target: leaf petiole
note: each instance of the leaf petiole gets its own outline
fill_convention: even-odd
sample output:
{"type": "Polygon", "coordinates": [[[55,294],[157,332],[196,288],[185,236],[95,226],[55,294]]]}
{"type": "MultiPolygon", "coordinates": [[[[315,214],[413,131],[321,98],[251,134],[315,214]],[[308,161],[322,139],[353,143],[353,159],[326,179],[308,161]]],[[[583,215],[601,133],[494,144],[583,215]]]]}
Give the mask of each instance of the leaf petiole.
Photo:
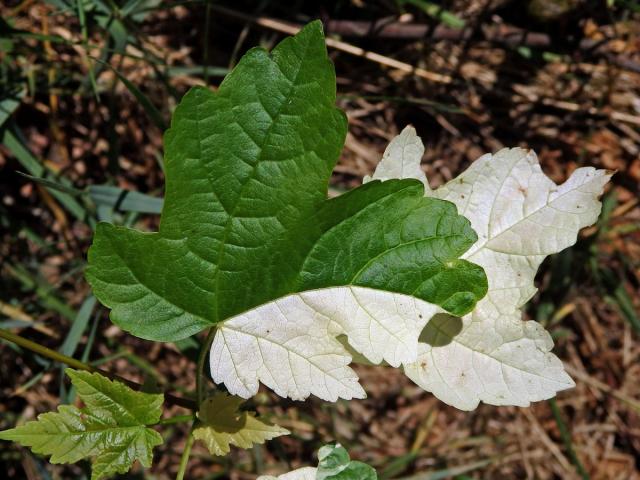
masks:
{"type": "Polygon", "coordinates": [[[193,429],[196,423],[196,420],[194,420],[191,428],[182,454],[178,471],[176,476],[176,480],[183,480],[187,469],[188,462],[193,444],[195,440],[193,433],[193,429]]]}
{"type": "Polygon", "coordinates": [[[193,414],[188,414],[186,415],[179,415],[163,419],[162,419],[153,425],[167,425],[186,422],[192,422],[195,418],[193,414]]]}
{"type": "Polygon", "coordinates": [[[197,404],[200,406],[205,397],[205,387],[203,381],[203,372],[206,359],[216,333],[216,326],[209,328],[208,333],[199,353],[197,364],[196,383],[197,404]]]}

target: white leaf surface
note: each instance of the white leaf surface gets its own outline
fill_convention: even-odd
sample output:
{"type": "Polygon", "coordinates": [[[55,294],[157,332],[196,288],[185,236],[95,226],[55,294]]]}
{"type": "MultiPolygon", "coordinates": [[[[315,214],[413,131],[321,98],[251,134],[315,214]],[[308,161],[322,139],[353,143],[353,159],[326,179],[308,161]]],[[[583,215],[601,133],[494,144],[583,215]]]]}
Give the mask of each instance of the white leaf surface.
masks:
{"type": "Polygon", "coordinates": [[[553,345],[550,335],[541,325],[533,321],[522,321],[520,311],[514,310],[508,313],[501,313],[496,310],[492,315],[485,315],[477,310],[461,319],[449,318],[448,323],[462,322],[461,332],[453,334],[440,329],[440,339],[436,345],[421,342],[418,360],[405,366],[405,372],[414,382],[446,403],[463,410],[474,410],[481,401],[494,405],[504,405],[527,406],[532,402],[553,397],[559,391],[575,385],[565,372],[561,361],[550,351],[553,345]]]}
{"type": "Polygon", "coordinates": [[[396,367],[416,360],[418,353],[418,337],[428,320],[443,309],[439,307],[411,296],[362,287],[333,287],[288,295],[227,320],[219,326],[210,353],[211,374],[215,382],[225,384],[230,393],[246,398],[255,395],[261,382],[281,396],[301,400],[312,394],[326,400],[361,398],[366,396],[354,371],[349,367],[352,357],[337,337],[344,334],[350,346],[372,363],[386,362],[396,367]]]}
{"type": "Polygon", "coordinates": [[[313,467],[303,467],[305,468],[298,469],[291,472],[280,475],[276,477],[274,476],[261,476],[256,480],[316,480],[316,475],[317,469],[313,467]]]}
{"type": "Polygon", "coordinates": [[[401,133],[392,140],[385,150],[383,157],[372,176],[365,176],[362,183],[366,183],[372,180],[387,180],[397,178],[412,178],[420,180],[424,184],[426,193],[432,191],[431,190],[425,174],[420,165],[421,160],[424,153],[424,146],[420,137],[416,135],[416,130],[411,126],[406,126],[401,133]]]}
{"type": "Polygon", "coordinates": [[[612,174],[589,167],[577,169],[565,183],[558,186],[543,173],[534,152],[519,148],[504,149],[493,155],[483,155],[458,177],[434,191],[431,196],[450,201],[458,206],[458,212],[469,219],[480,240],[461,257],[483,266],[489,279],[489,294],[502,303],[506,302],[517,308],[525,304],[536,291],[534,278],[540,264],[547,255],[558,252],[576,243],[579,230],[596,222],[601,210],[601,203],[598,199],[612,174]]]}
{"type": "MultiPolygon", "coordinates": [[[[457,178],[427,195],[451,201],[458,207],[458,212],[469,219],[479,238],[476,244],[462,257],[483,267],[488,277],[489,291],[472,312],[458,321],[460,328],[444,328],[448,322],[431,322],[425,329],[431,333],[431,344],[421,342],[419,360],[404,367],[406,374],[421,387],[432,392],[444,402],[464,410],[475,409],[480,401],[491,404],[527,406],[531,402],[553,397],[558,391],[574,386],[574,382],[564,371],[561,361],[550,352],[553,343],[548,333],[536,322],[523,322],[520,308],[535,294],[534,278],[540,264],[546,256],[573,245],[580,229],[595,223],[602,207],[598,198],[612,174],[589,167],[577,169],[565,183],[558,186],[543,173],[534,152],[515,148],[482,156],[457,178]]],[[[409,171],[404,159],[393,157],[395,162],[405,171],[409,171]]],[[[387,164],[382,172],[392,171],[393,167],[387,164]]]]}

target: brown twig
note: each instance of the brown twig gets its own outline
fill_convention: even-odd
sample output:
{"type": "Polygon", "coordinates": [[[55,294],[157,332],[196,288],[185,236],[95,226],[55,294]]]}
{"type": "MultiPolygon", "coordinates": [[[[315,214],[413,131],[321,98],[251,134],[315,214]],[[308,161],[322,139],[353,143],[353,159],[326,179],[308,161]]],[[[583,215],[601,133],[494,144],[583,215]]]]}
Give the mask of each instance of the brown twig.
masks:
{"type": "MultiPolygon", "coordinates": [[[[331,38],[326,38],[326,45],[340,51],[378,63],[404,72],[409,73],[429,81],[440,83],[451,83],[452,79],[450,76],[441,74],[417,67],[411,65],[377,53],[366,50],[342,41],[331,38]]],[[[254,16],[216,5],[211,8],[218,13],[234,19],[252,23],[269,29],[290,35],[296,35],[302,26],[264,16],[254,16]]]]}
{"type": "MultiPolygon", "coordinates": [[[[472,32],[466,29],[456,29],[440,25],[436,26],[431,33],[428,25],[419,24],[396,21],[391,22],[387,19],[371,21],[339,20],[329,20],[324,23],[328,34],[336,34],[347,37],[364,37],[387,38],[417,40],[423,38],[429,33],[429,38],[433,40],[454,41],[462,41],[468,39],[472,32]]],[[[553,48],[553,40],[548,34],[537,32],[532,32],[513,26],[501,24],[481,29],[485,40],[512,48],[521,46],[544,49],[553,48]]],[[[578,43],[579,50],[605,58],[610,63],[620,68],[640,74],[640,64],[621,55],[615,55],[605,51],[604,48],[608,43],[610,39],[596,40],[585,38],[578,43]]]]}
{"type": "Polygon", "coordinates": [[[571,375],[575,377],[579,380],[598,390],[610,395],[620,401],[632,408],[636,411],[640,413],[640,402],[618,390],[615,389],[588,374],[582,370],[566,363],[564,365],[566,371],[571,375]]]}

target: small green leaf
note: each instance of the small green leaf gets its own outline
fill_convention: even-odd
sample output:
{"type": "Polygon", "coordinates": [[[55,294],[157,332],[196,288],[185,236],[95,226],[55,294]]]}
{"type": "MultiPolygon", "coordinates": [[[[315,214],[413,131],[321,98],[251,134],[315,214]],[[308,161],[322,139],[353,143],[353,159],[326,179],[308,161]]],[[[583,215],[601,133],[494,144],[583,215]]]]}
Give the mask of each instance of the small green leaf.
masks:
{"type": "Polygon", "coordinates": [[[151,466],[153,448],[163,443],[162,437],[148,426],[158,422],[162,412],[163,395],[137,392],[119,382],[110,380],[98,374],[68,369],[66,371],[85,406],[81,408],[64,405],[59,406],[57,411],[39,415],[38,420],[0,433],[0,439],[14,441],[31,448],[34,453],[51,456],[51,463],[74,463],[84,458],[93,457],[92,480],[97,480],[114,474],[127,472],[136,459],[145,467],[151,466]]]}
{"type": "Polygon", "coordinates": [[[201,425],[194,429],[193,436],[204,443],[212,455],[222,456],[229,453],[231,444],[246,449],[279,436],[289,434],[289,431],[276,425],[271,425],[255,417],[253,412],[239,411],[240,405],[245,401],[241,398],[229,396],[225,393],[220,393],[203,401],[198,415],[201,425]]]}
{"type": "Polygon", "coordinates": [[[321,448],[318,453],[319,461],[318,467],[316,475],[316,480],[377,480],[378,477],[376,471],[370,466],[358,461],[351,461],[346,449],[339,445],[328,445],[321,448]]]}

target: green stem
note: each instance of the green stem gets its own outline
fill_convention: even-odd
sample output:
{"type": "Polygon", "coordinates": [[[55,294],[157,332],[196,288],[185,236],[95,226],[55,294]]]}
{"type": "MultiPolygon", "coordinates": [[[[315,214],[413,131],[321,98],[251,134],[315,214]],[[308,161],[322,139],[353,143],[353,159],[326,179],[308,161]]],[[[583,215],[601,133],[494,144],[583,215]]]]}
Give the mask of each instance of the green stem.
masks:
{"type": "Polygon", "coordinates": [[[181,415],[170,417],[159,421],[154,425],[166,425],[187,422],[191,422],[195,419],[193,414],[189,414],[187,415],[181,415]]]}
{"type": "Polygon", "coordinates": [[[193,430],[194,422],[189,433],[181,458],[180,462],[179,469],[176,476],[176,480],[183,480],[186,472],[189,459],[192,447],[195,439],[192,434],[193,430]]]}
{"type": "Polygon", "coordinates": [[[100,371],[90,365],[63,354],[20,336],[3,329],[0,329],[0,338],[4,339],[17,345],[27,349],[42,356],[57,362],[63,363],[76,369],[92,372],[96,372],[100,371]]]}
{"type": "MultiPolygon", "coordinates": [[[[73,368],[94,373],[98,373],[113,380],[119,381],[137,389],[141,388],[141,385],[108,372],[96,368],[86,363],[63,354],[13,333],[0,328],[0,338],[15,344],[53,361],[65,364],[73,368]]],[[[165,398],[167,402],[193,410],[197,408],[196,404],[191,400],[165,393],[165,398]]]]}
{"type": "Polygon", "coordinates": [[[574,466],[580,476],[584,480],[589,480],[590,476],[579,459],[573,447],[571,435],[562,417],[561,412],[554,397],[548,401],[560,433],[561,438],[565,446],[571,462],[574,466]]]}
{"type": "Polygon", "coordinates": [[[211,15],[211,0],[207,0],[206,4],[205,21],[205,32],[204,36],[203,57],[204,70],[203,74],[205,86],[209,87],[209,47],[210,37],[211,15]]]}
{"type": "Polygon", "coordinates": [[[205,388],[203,380],[203,371],[207,356],[213,342],[216,331],[216,327],[211,327],[203,344],[199,353],[197,364],[196,381],[196,387],[197,403],[199,407],[205,396],[205,388]]]}

